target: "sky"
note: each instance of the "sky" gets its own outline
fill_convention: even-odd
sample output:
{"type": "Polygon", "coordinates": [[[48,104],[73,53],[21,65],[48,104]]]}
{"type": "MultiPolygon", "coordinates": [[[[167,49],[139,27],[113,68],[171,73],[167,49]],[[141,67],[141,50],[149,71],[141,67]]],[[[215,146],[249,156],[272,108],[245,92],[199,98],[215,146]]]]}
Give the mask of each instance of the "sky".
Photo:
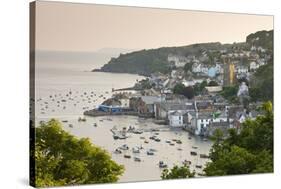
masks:
{"type": "Polygon", "coordinates": [[[269,30],[273,29],[273,16],[238,14],[195,11],[131,7],[88,4],[36,1],[36,50],[92,52],[108,48],[137,49],[147,49],[171,46],[182,46],[197,43],[214,42],[229,43],[245,41],[248,34],[261,30],[269,30]]]}

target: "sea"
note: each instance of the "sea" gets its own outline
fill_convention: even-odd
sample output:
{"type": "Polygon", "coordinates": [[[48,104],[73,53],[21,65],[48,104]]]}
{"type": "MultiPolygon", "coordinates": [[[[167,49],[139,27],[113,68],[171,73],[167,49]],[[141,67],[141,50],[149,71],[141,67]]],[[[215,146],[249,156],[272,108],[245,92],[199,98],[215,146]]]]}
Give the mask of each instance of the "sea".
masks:
{"type": "Polygon", "coordinates": [[[60,120],[64,130],[79,138],[89,138],[96,145],[108,151],[117,163],[124,165],[125,171],[118,182],[130,182],[160,180],[163,168],[159,168],[159,161],[163,161],[170,169],[175,165],[182,165],[184,160],[191,161],[190,169],[196,171],[196,176],[200,177],[203,172],[204,165],[208,162],[208,159],[200,158],[199,154],[208,154],[213,142],[189,134],[181,129],[171,128],[167,125],[159,125],[155,123],[153,119],[145,119],[132,116],[117,116],[95,117],[83,116],[83,111],[95,108],[112,95],[112,89],[132,87],[136,81],[143,79],[145,77],[139,75],[129,74],[95,72],[91,72],[92,69],[99,68],[116,55],[103,53],[89,53],[41,52],[36,55],[35,74],[35,99],[36,105],[35,114],[36,126],[38,126],[40,121],[47,121],[53,118],[60,120]],[[130,126],[144,130],[143,134],[129,134],[129,138],[122,140],[114,140],[110,130],[114,128],[121,131],[124,127],[129,128],[130,126]],[[121,154],[116,154],[114,150],[125,144],[130,148],[121,154]],[[139,153],[132,153],[132,147],[142,147],[139,153]],[[155,135],[162,141],[157,142],[148,138],[155,135]],[[154,155],[147,155],[148,149],[154,149],[154,155]],[[79,117],[85,117],[87,121],[83,122],[78,121],[79,117]],[[190,154],[191,150],[197,152],[196,157],[190,154]],[[178,144],[172,140],[181,140],[182,144],[178,144]],[[134,157],[140,158],[140,162],[134,161],[134,157]],[[124,158],[124,154],[132,156],[130,158],[124,158]],[[160,131],[150,131],[156,129],[160,131]],[[148,143],[143,142],[147,139],[148,143]]]}

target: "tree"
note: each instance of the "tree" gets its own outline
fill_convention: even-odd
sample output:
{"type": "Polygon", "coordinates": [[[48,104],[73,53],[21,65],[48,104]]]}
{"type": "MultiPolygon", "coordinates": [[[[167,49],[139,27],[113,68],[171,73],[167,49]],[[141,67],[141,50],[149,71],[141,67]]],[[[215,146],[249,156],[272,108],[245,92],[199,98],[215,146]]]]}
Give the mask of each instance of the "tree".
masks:
{"type": "Polygon", "coordinates": [[[195,93],[193,87],[190,86],[186,87],[181,83],[177,84],[176,85],[173,90],[173,91],[175,94],[179,94],[183,95],[189,99],[192,99],[193,98],[195,93]]]}
{"type": "Polygon", "coordinates": [[[161,176],[162,179],[174,179],[185,178],[189,178],[194,177],[195,173],[196,172],[190,172],[190,170],[188,166],[174,166],[173,168],[169,170],[170,169],[164,169],[161,176]]]}
{"type": "Polygon", "coordinates": [[[240,133],[233,129],[229,129],[229,135],[226,139],[222,140],[219,133],[214,139],[214,143],[210,151],[210,156],[211,162],[207,164],[204,170],[207,176],[224,175],[240,174],[259,173],[264,173],[273,172],[273,116],[272,105],[269,101],[262,106],[261,110],[263,113],[263,115],[259,116],[254,120],[246,120],[243,124],[240,133]]]}
{"type": "Polygon", "coordinates": [[[218,86],[218,83],[217,82],[212,80],[212,82],[211,80],[208,84],[208,86],[218,86]]]}
{"type": "Polygon", "coordinates": [[[173,89],[173,93],[178,94],[183,94],[183,92],[185,88],[185,87],[182,83],[178,83],[178,85],[177,83],[173,89]]]}
{"type": "Polygon", "coordinates": [[[228,100],[232,102],[237,102],[238,100],[237,96],[238,88],[239,88],[238,85],[234,85],[236,86],[229,86],[223,87],[223,91],[220,92],[221,95],[228,100]]]}
{"type": "Polygon", "coordinates": [[[106,151],[92,144],[89,139],[84,138],[78,139],[63,130],[60,123],[56,120],[52,119],[46,123],[42,123],[40,126],[36,128],[35,159],[35,181],[36,187],[42,187],[55,186],[79,184],[104,183],[118,181],[119,176],[124,172],[124,167],[114,162],[106,151]]]}
{"type": "Polygon", "coordinates": [[[187,73],[187,72],[192,70],[193,63],[187,63],[185,64],[183,70],[184,68],[185,73],[187,73]]]}
{"type": "Polygon", "coordinates": [[[197,82],[194,86],[194,91],[195,95],[200,95],[202,92],[204,88],[205,90],[205,88],[208,84],[206,80],[205,80],[199,84],[197,82]]]}
{"type": "Polygon", "coordinates": [[[185,87],[182,94],[189,99],[192,99],[194,96],[194,91],[193,87],[189,86],[187,87],[185,87]]]}
{"type": "Polygon", "coordinates": [[[209,176],[214,176],[242,174],[248,174],[252,172],[254,170],[255,166],[255,156],[246,150],[246,149],[234,145],[229,147],[229,149],[225,148],[224,149],[219,151],[218,155],[215,160],[211,163],[207,163],[207,165],[205,169],[204,168],[205,173],[209,176]]]}

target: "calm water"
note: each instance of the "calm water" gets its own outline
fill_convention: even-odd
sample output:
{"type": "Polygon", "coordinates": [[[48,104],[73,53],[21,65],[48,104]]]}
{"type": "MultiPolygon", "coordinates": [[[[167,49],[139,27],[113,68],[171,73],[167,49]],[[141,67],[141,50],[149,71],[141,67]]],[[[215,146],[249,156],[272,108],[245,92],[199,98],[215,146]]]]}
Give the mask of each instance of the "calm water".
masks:
{"type": "Polygon", "coordinates": [[[152,119],[142,119],[132,116],[120,116],[102,117],[86,117],[87,122],[78,122],[78,117],[82,115],[84,110],[93,108],[112,95],[111,88],[121,88],[133,86],[137,79],[141,79],[141,76],[129,74],[94,73],[85,71],[100,66],[108,60],[106,59],[95,62],[38,62],[36,69],[36,118],[37,122],[54,118],[61,120],[68,120],[68,122],[62,124],[65,130],[78,137],[87,137],[91,139],[93,143],[107,150],[115,161],[125,166],[125,172],[119,181],[122,182],[136,181],[159,180],[162,170],[157,165],[160,160],[164,161],[170,168],[174,165],[181,165],[183,160],[188,160],[192,161],[191,170],[196,170],[197,173],[202,173],[202,169],[194,167],[197,165],[205,165],[206,159],[199,158],[199,154],[203,153],[207,154],[212,144],[197,137],[188,138],[189,136],[187,132],[177,129],[170,129],[168,126],[155,124],[152,119]],[[147,131],[140,135],[132,134],[125,140],[114,140],[110,131],[115,126],[119,131],[124,127],[130,126],[143,129],[147,131]],[[152,127],[160,129],[158,137],[162,140],[160,142],[156,142],[148,138],[156,133],[149,131],[152,127]],[[121,154],[115,154],[113,150],[126,143],[131,148],[121,154]],[[173,139],[180,139],[183,143],[172,146],[164,141],[173,139]],[[140,154],[132,154],[131,147],[142,146],[144,149],[140,151],[140,154]],[[146,155],[146,151],[151,148],[156,149],[155,155],[151,156],[146,155]],[[191,156],[189,151],[194,151],[198,152],[198,156],[191,156]],[[132,156],[131,160],[124,158],[124,153],[132,156]],[[140,157],[142,162],[135,162],[133,157],[140,157]],[[141,137],[146,138],[149,142],[147,145],[141,137]],[[192,149],[192,146],[197,146],[199,149],[192,149]],[[69,128],[69,124],[73,124],[73,128],[69,128]],[[92,126],[97,122],[97,127],[92,126]]]}

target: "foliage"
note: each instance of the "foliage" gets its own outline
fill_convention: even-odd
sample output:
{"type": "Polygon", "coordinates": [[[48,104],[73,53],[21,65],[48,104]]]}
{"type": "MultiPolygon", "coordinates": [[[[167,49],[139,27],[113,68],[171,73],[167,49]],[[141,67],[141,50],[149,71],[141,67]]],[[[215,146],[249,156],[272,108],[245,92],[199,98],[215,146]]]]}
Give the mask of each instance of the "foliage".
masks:
{"type": "Polygon", "coordinates": [[[193,98],[195,94],[194,95],[194,91],[193,87],[190,86],[186,87],[181,83],[177,83],[179,84],[176,84],[173,90],[173,91],[175,94],[179,94],[183,95],[189,99],[192,99],[193,98]]]}
{"type": "Polygon", "coordinates": [[[258,68],[258,69],[251,80],[250,88],[249,89],[249,93],[252,101],[256,102],[257,101],[269,101],[267,100],[273,101],[273,86],[273,64],[274,63],[270,62],[269,63],[265,65],[258,68]]]}
{"type": "Polygon", "coordinates": [[[167,60],[169,54],[183,56],[193,55],[197,56],[201,54],[202,50],[211,50],[215,49],[219,50],[224,49],[229,45],[223,45],[219,43],[203,43],[201,44],[195,44],[186,46],[176,47],[164,47],[156,49],[142,50],[120,55],[119,57],[113,58],[99,70],[94,70],[97,71],[109,72],[124,73],[129,73],[138,74],[146,76],[150,76],[153,73],[160,72],[165,74],[170,72],[173,65],[167,60]]]}
{"type": "Polygon", "coordinates": [[[204,80],[204,81],[199,84],[200,83],[196,83],[194,86],[194,91],[195,95],[200,95],[201,94],[203,90],[207,85],[208,84],[206,80],[204,80]]]}
{"type": "Polygon", "coordinates": [[[220,134],[216,135],[214,139],[215,141],[213,146],[210,152],[210,156],[211,162],[207,164],[204,170],[207,176],[228,175],[239,174],[260,173],[273,172],[273,118],[272,105],[269,101],[263,105],[262,110],[264,115],[256,117],[256,120],[247,120],[243,125],[240,132],[234,129],[230,129],[228,138],[223,140],[220,134]]]}
{"type": "Polygon", "coordinates": [[[184,69],[185,73],[189,72],[187,71],[192,71],[192,69],[193,63],[186,63],[183,69],[184,69]]]}
{"type": "Polygon", "coordinates": [[[238,85],[234,85],[236,86],[227,86],[223,87],[223,91],[220,92],[220,96],[221,95],[226,99],[231,102],[235,102],[237,101],[237,97],[238,87],[239,89],[238,85]]]}
{"type": "Polygon", "coordinates": [[[151,89],[152,87],[151,82],[150,84],[149,79],[145,78],[147,79],[142,79],[142,80],[135,84],[134,88],[138,90],[151,89]]]}
{"type": "Polygon", "coordinates": [[[174,179],[185,178],[189,178],[194,177],[195,173],[196,172],[191,172],[188,166],[174,166],[173,168],[169,170],[170,169],[164,169],[162,172],[161,178],[164,179],[174,179]]]}
{"type": "Polygon", "coordinates": [[[212,82],[211,80],[208,84],[208,86],[218,86],[218,83],[217,82],[212,80],[212,82]]]}
{"type": "Polygon", "coordinates": [[[255,45],[256,47],[260,46],[267,49],[272,50],[273,48],[273,30],[268,31],[262,30],[264,31],[259,31],[255,33],[253,33],[247,36],[246,41],[248,44],[255,45]]]}
{"type": "Polygon", "coordinates": [[[183,94],[183,92],[185,88],[185,87],[182,83],[178,83],[178,85],[177,83],[173,89],[173,93],[176,94],[183,94]]]}
{"type": "Polygon", "coordinates": [[[63,130],[60,123],[53,119],[46,123],[42,123],[39,127],[36,128],[36,133],[35,156],[36,165],[35,169],[36,187],[58,186],[65,185],[84,184],[99,183],[116,182],[124,170],[124,167],[114,162],[106,151],[92,144],[89,139],[84,138],[78,139],[63,130]]]}

